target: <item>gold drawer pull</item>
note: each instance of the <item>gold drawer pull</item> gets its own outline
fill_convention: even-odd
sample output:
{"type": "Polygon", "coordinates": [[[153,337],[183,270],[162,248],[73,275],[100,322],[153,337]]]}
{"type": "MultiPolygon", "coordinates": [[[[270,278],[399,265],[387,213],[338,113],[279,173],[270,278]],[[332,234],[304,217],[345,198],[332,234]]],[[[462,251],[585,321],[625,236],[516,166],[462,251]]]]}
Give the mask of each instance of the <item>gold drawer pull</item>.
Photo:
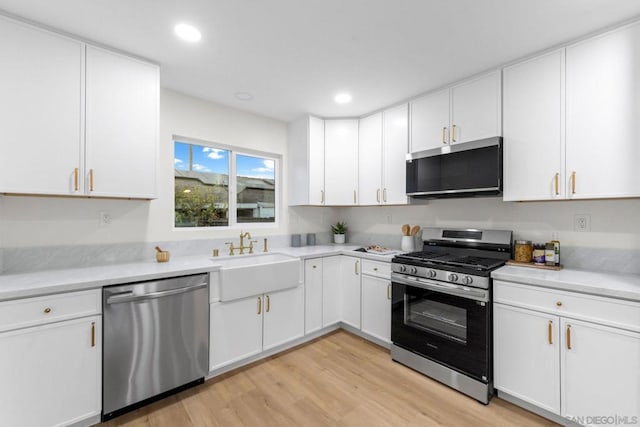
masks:
{"type": "Polygon", "coordinates": [[[270,312],[270,298],[267,294],[266,299],[266,312],[270,312]]]}
{"type": "Polygon", "coordinates": [[[94,191],[94,170],[92,169],[90,169],[89,175],[90,187],[90,191],[94,191]]]}
{"type": "Polygon", "coordinates": [[[456,142],[456,125],[453,125],[452,128],[452,142],[456,142]]]}
{"type": "Polygon", "coordinates": [[[379,204],[380,202],[380,189],[377,189],[376,195],[376,199],[379,204]]]}
{"type": "Polygon", "coordinates": [[[556,173],[555,176],[554,181],[555,179],[555,194],[558,195],[559,195],[559,173],[556,173]]]}
{"type": "Polygon", "coordinates": [[[74,171],[74,191],[79,191],[79,168],[75,168],[74,171]]]}
{"type": "Polygon", "coordinates": [[[387,289],[387,299],[390,300],[391,300],[391,284],[388,284],[387,289]]]}
{"type": "Polygon", "coordinates": [[[571,184],[572,194],[575,194],[576,192],[576,173],[577,172],[573,171],[571,177],[571,184]]]}
{"type": "Polygon", "coordinates": [[[378,271],[378,268],[376,267],[372,269],[375,271],[378,271]]]}
{"type": "Polygon", "coordinates": [[[572,349],[571,342],[571,325],[567,325],[566,333],[567,349],[570,350],[572,349]]]}
{"type": "Polygon", "coordinates": [[[443,127],[442,130],[442,143],[444,144],[448,143],[446,141],[446,133],[447,127],[443,127]]]}
{"type": "Polygon", "coordinates": [[[51,308],[48,307],[44,309],[44,313],[47,314],[48,314],[52,311],[51,308]]]}
{"type": "Polygon", "coordinates": [[[92,322],[91,339],[91,347],[95,347],[95,322],[92,322]]]}
{"type": "Polygon", "coordinates": [[[553,325],[553,321],[550,320],[548,324],[548,341],[549,345],[552,345],[553,343],[553,330],[552,332],[553,325]]]}
{"type": "Polygon", "coordinates": [[[258,297],[258,306],[257,313],[259,316],[262,312],[262,301],[261,297],[258,297]]]}
{"type": "Polygon", "coordinates": [[[560,301],[557,301],[556,304],[556,306],[560,307],[564,304],[560,301]]]}

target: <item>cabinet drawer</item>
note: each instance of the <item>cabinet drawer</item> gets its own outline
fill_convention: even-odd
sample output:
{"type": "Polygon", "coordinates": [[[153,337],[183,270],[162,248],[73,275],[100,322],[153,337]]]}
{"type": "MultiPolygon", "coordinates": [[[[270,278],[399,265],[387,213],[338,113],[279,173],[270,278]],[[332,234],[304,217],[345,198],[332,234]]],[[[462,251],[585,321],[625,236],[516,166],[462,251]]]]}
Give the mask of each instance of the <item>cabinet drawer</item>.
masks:
{"type": "Polygon", "coordinates": [[[97,314],[101,314],[101,289],[84,291],[7,301],[0,303],[0,331],[4,331],[26,327],[97,314]]]}
{"type": "Polygon", "coordinates": [[[577,293],[544,288],[528,285],[499,281],[494,281],[494,302],[501,303],[546,312],[556,315],[609,325],[635,331],[640,331],[640,303],[612,298],[595,296],[577,293]]]}
{"type": "Polygon", "coordinates": [[[375,276],[385,278],[390,278],[391,271],[391,267],[389,263],[374,261],[363,259],[362,262],[362,272],[363,274],[375,276]]]}

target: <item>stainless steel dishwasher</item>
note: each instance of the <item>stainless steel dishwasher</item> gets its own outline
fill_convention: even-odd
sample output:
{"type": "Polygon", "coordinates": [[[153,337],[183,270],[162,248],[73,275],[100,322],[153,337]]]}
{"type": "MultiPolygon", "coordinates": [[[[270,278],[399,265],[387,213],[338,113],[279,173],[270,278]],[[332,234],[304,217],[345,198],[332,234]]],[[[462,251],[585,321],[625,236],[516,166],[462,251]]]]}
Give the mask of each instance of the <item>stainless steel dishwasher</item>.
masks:
{"type": "Polygon", "coordinates": [[[107,420],[165,396],[203,382],[208,369],[209,309],[208,274],[193,275],[103,288],[103,420],[107,420]]]}

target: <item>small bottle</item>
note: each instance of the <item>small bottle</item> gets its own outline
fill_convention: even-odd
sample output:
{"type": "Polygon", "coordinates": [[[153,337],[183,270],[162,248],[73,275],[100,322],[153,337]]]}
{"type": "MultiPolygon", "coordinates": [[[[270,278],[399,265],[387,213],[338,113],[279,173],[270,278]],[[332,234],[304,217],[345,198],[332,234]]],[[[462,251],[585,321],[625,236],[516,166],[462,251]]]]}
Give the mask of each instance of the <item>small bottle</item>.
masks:
{"type": "Polygon", "coordinates": [[[555,266],[555,244],[552,242],[548,242],[545,246],[545,265],[550,266],[555,266]]]}
{"type": "Polygon", "coordinates": [[[534,264],[539,265],[544,265],[545,263],[545,245],[541,244],[534,244],[533,251],[533,260],[534,264]]]}
{"type": "Polygon", "coordinates": [[[560,266],[560,244],[559,240],[553,240],[551,241],[554,245],[554,250],[555,254],[554,255],[555,266],[560,266]]]}

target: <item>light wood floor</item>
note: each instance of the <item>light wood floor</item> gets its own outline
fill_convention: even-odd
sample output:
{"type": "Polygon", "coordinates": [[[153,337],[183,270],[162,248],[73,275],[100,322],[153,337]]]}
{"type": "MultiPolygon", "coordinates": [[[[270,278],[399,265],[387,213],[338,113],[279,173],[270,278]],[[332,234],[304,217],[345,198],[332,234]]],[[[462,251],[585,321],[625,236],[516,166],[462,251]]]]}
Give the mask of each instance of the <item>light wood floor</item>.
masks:
{"type": "Polygon", "coordinates": [[[213,379],[202,385],[110,421],[101,426],[172,426],[322,426],[326,425],[353,426],[545,426],[556,425],[496,397],[486,406],[391,360],[387,350],[346,332],[339,331],[297,348],[213,379]]]}

